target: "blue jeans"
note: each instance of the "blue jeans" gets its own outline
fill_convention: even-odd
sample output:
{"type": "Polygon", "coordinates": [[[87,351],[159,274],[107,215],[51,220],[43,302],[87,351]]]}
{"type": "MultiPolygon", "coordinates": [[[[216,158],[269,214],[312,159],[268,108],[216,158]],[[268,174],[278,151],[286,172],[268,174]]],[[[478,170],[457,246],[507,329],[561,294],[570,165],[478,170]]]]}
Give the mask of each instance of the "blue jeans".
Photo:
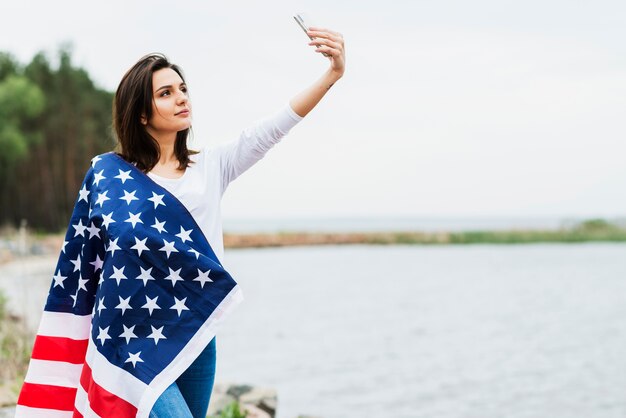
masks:
{"type": "Polygon", "coordinates": [[[199,356],[190,366],[173,384],[169,386],[157,400],[150,413],[149,418],[205,418],[207,411],[214,382],[216,359],[216,344],[214,338],[199,356]]]}

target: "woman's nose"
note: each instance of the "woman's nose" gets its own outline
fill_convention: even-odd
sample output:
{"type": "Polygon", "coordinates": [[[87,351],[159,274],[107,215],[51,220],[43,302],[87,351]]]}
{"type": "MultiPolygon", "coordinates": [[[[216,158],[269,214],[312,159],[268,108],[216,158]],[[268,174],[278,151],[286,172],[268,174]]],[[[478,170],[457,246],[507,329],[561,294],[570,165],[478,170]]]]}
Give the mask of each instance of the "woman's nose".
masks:
{"type": "Polygon", "coordinates": [[[188,97],[186,93],[182,91],[179,91],[177,95],[177,102],[180,104],[185,103],[188,101],[188,97]]]}

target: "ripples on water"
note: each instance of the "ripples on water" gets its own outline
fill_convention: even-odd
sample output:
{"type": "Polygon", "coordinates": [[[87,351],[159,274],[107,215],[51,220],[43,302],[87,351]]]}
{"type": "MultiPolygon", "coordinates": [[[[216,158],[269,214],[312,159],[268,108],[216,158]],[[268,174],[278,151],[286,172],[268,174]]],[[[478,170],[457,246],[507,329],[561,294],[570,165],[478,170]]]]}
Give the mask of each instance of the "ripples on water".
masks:
{"type": "Polygon", "coordinates": [[[228,251],[224,264],[243,287],[246,300],[227,322],[218,337],[218,380],[244,382],[275,387],[279,392],[279,418],[292,418],[303,412],[327,418],[363,417],[494,418],[618,418],[626,417],[626,244],[588,244],[582,245],[466,246],[317,247],[228,251]]]}

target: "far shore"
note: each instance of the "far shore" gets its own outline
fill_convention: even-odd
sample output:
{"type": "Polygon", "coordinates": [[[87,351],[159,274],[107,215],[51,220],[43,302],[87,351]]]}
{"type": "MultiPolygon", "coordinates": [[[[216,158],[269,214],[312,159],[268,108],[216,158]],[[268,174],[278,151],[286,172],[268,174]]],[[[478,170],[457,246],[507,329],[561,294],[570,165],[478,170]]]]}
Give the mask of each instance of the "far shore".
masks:
{"type": "MultiPolygon", "coordinates": [[[[224,248],[252,248],[325,245],[448,245],[471,244],[523,244],[548,243],[620,242],[626,242],[626,227],[608,222],[601,219],[592,219],[567,228],[553,229],[522,229],[471,231],[430,232],[416,231],[364,232],[299,232],[295,231],[248,233],[224,233],[224,248]]],[[[36,234],[15,232],[0,234],[0,264],[11,260],[20,255],[55,255],[63,242],[64,234],[36,234]]]]}

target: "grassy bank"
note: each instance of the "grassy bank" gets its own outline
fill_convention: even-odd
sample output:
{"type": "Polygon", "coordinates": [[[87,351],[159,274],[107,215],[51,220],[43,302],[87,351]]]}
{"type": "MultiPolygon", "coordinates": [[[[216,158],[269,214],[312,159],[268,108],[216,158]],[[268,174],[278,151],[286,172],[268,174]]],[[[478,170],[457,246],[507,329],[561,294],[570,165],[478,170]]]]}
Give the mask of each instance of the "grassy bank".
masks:
{"type": "Polygon", "coordinates": [[[226,234],[224,238],[226,247],[235,248],[304,245],[374,244],[379,245],[408,244],[434,245],[451,244],[515,244],[538,243],[569,243],[592,242],[626,242],[626,228],[598,219],[583,222],[573,227],[556,230],[524,230],[490,231],[436,232],[383,232],[361,233],[300,233],[296,232],[249,234],[226,234]]]}
{"type": "Polygon", "coordinates": [[[6,308],[6,297],[0,292],[0,406],[11,405],[15,404],[19,390],[23,382],[31,352],[32,336],[25,331],[25,327],[20,318],[10,315],[6,308]]]}

